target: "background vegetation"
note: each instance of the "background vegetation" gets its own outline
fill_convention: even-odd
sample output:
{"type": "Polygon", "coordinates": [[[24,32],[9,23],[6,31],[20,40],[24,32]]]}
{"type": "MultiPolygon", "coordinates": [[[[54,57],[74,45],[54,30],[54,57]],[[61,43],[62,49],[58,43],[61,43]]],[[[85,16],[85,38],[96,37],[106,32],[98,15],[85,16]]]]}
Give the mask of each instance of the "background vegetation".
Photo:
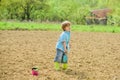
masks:
{"type": "Polygon", "coordinates": [[[85,24],[85,16],[88,16],[90,11],[96,9],[110,8],[113,11],[111,12],[113,13],[109,14],[109,18],[108,23],[109,25],[112,21],[116,26],[119,26],[120,24],[120,0],[0,0],[0,20],[9,20],[26,21],[32,21],[49,22],[60,22],[66,20],[68,20],[75,24],[85,24]]]}

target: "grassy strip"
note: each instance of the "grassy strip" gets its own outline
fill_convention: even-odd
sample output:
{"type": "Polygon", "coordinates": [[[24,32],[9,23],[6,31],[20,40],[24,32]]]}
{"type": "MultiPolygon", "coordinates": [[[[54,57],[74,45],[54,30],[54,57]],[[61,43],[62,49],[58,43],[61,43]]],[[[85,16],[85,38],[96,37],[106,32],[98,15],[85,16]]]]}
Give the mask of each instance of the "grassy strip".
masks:
{"type": "MultiPolygon", "coordinates": [[[[46,23],[42,23],[28,22],[0,22],[0,30],[45,30],[56,31],[57,29],[57,31],[61,30],[60,25],[61,24],[46,23]]],[[[116,33],[120,32],[120,27],[114,26],[104,26],[100,25],[102,26],[94,25],[72,25],[72,31],[88,32],[114,32],[112,33],[118,32],[116,33]]]]}

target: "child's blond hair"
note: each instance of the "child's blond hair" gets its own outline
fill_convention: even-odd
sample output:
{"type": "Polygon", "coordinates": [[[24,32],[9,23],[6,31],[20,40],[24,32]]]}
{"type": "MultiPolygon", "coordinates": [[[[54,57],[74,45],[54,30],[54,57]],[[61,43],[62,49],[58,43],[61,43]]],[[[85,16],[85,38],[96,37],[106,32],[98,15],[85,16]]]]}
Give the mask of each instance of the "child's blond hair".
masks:
{"type": "Polygon", "coordinates": [[[62,22],[61,26],[63,31],[65,31],[65,29],[66,27],[71,25],[72,24],[68,21],[63,21],[65,22],[62,22]]]}

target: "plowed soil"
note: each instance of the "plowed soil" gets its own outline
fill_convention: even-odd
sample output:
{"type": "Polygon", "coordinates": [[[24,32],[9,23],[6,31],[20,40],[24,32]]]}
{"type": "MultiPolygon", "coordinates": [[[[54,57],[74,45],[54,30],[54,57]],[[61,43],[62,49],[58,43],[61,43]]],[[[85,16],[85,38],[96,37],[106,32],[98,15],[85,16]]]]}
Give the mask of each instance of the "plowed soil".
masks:
{"type": "Polygon", "coordinates": [[[61,32],[57,31],[0,31],[0,80],[120,80],[120,34],[118,33],[99,33],[79,32],[72,32],[71,35],[71,50],[69,54],[69,64],[68,62],[69,67],[68,70],[64,71],[63,70],[59,71],[55,71],[54,68],[54,62],[53,62],[55,54],[56,54],[55,47],[57,40],[61,32]],[[35,66],[37,66],[39,70],[39,76],[32,76],[31,73],[31,68],[35,66]]]}

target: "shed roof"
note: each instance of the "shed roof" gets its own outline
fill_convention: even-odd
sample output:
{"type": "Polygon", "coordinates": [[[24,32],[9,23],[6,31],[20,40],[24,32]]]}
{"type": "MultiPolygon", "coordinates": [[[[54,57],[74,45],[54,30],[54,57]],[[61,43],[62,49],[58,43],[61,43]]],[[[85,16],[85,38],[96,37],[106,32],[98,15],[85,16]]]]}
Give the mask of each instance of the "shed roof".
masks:
{"type": "Polygon", "coordinates": [[[93,15],[94,13],[96,16],[97,17],[106,17],[109,12],[110,14],[111,10],[111,9],[106,8],[104,9],[100,9],[91,11],[93,15]]]}

